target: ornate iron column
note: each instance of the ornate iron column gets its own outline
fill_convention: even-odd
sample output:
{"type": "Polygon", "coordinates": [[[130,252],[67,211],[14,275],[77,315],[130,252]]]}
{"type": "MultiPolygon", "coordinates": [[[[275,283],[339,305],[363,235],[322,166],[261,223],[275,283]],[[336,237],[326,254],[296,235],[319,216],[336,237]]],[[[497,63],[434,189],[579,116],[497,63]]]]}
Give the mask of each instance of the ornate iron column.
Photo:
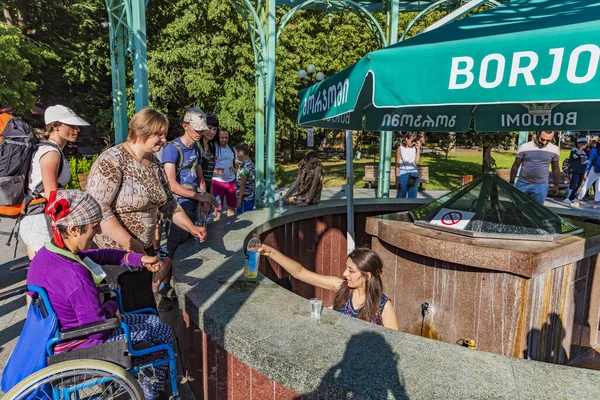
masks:
{"type": "Polygon", "coordinates": [[[126,78],[127,73],[125,59],[126,51],[131,57],[133,66],[135,107],[136,111],[148,106],[148,77],[145,16],[147,0],[105,0],[107,9],[110,28],[109,34],[111,57],[113,104],[115,143],[124,142],[127,136],[128,119],[127,114],[126,78]]]}

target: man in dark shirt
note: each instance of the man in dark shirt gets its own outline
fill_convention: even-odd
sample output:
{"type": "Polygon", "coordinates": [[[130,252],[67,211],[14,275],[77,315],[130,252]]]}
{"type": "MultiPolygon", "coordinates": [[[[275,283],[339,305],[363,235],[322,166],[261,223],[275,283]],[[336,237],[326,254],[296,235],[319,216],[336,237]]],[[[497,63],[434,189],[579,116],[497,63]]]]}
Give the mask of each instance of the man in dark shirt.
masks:
{"type": "Polygon", "coordinates": [[[569,163],[570,185],[567,191],[565,200],[563,201],[565,204],[569,204],[574,201],[584,180],[584,176],[588,162],[588,157],[586,151],[588,141],[586,137],[582,137],[577,140],[577,147],[571,150],[569,158],[569,163]]]}

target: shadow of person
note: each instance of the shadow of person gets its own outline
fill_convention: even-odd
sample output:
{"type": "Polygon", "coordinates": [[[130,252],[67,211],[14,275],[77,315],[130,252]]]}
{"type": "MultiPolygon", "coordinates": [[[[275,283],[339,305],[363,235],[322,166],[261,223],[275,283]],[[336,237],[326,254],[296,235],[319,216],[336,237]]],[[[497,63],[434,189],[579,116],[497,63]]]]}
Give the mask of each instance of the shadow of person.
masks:
{"type": "Polygon", "coordinates": [[[363,332],[352,336],[348,343],[342,361],[334,366],[324,375],[319,386],[315,391],[296,397],[296,400],[303,399],[344,399],[348,398],[365,399],[387,399],[392,398],[398,400],[410,398],[405,390],[403,380],[398,371],[398,356],[380,333],[372,332],[363,332]]]}
{"type": "Polygon", "coordinates": [[[534,329],[530,330],[527,336],[527,347],[524,351],[524,358],[533,360],[558,364],[566,364],[569,360],[565,349],[562,342],[566,334],[566,331],[559,315],[555,313],[550,313],[546,321],[540,330],[534,329]]]}

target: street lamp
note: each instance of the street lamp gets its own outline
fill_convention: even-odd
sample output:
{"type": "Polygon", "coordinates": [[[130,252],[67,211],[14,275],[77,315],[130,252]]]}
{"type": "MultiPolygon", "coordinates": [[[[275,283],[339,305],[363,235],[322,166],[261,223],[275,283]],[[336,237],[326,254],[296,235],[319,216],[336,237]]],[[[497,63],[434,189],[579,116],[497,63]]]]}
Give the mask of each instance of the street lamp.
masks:
{"type": "Polygon", "coordinates": [[[305,86],[310,86],[316,82],[319,82],[325,79],[325,74],[320,71],[315,74],[316,69],[315,65],[311,63],[305,68],[307,69],[302,69],[298,71],[298,77],[305,86]]]}

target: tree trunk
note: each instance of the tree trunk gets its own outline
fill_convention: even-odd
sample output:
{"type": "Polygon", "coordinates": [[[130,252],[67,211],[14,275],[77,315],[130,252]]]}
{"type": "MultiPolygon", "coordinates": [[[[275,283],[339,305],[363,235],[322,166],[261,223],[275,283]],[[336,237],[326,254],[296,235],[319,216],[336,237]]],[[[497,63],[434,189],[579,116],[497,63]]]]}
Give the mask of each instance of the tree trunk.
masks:
{"type": "Polygon", "coordinates": [[[290,145],[290,152],[291,162],[294,163],[295,161],[295,134],[293,130],[290,133],[289,137],[290,145]]]}

